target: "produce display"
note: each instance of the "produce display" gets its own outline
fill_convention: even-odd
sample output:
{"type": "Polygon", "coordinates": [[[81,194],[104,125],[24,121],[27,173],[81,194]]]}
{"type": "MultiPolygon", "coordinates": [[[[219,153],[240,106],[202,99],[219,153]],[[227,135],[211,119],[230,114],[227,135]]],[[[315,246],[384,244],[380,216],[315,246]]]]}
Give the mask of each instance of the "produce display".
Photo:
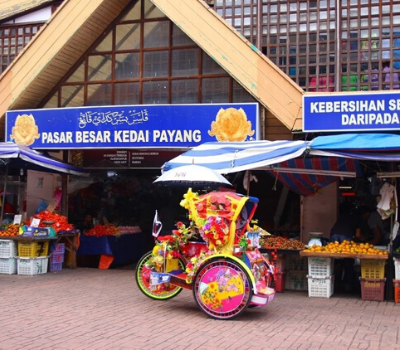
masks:
{"type": "Polygon", "coordinates": [[[110,224],[105,225],[101,225],[99,224],[88,230],[85,233],[86,236],[93,236],[97,237],[115,235],[121,234],[117,226],[110,224]]]}
{"type": "Polygon", "coordinates": [[[270,237],[264,237],[260,240],[260,244],[263,248],[270,249],[295,250],[302,250],[306,248],[305,244],[298,240],[293,240],[286,238],[278,236],[272,236],[270,237]]]}
{"type": "Polygon", "coordinates": [[[9,224],[3,224],[0,231],[0,236],[3,237],[9,237],[16,236],[20,233],[19,232],[20,225],[11,223],[9,224]]]}
{"type": "MultiPolygon", "coordinates": [[[[35,218],[40,219],[40,222],[39,227],[53,227],[57,234],[58,233],[64,231],[69,231],[74,229],[74,226],[68,222],[66,217],[62,215],[48,211],[49,210],[45,210],[43,211],[38,213],[33,216],[35,218]]],[[[31,222],[30,218],[26,221],[25,225],[29,226],[31,222]]]]}
{"type": "Polygon", "coordinates": [[[331,242],[324,246],[318,246],[314,245],[304,250],[304,252],[315,252],[319,253],[340,254],[352,254],[375,255],[388,255],[388,250],[381,250],[368,243],[358,243],[351,241],[346,240],[341,243],[337,242],[331,242]]]}

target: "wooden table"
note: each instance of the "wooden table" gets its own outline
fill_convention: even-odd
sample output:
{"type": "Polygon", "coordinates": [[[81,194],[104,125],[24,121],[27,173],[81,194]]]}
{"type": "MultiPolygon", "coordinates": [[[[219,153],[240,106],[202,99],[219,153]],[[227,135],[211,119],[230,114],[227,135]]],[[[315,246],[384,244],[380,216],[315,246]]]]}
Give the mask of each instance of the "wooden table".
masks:
{"type": "Polygon", "coordinates": [[[301,257],[318,257],[333,258],[337,259],[350,258],[356,259],[373,260],[388,260],[388,255],[378,255],[358,254],[354,254],[348,253],[350,254],[338,253],[334,253],[314,252],[300,251],[300,253],[299,253],[301,257]]]}

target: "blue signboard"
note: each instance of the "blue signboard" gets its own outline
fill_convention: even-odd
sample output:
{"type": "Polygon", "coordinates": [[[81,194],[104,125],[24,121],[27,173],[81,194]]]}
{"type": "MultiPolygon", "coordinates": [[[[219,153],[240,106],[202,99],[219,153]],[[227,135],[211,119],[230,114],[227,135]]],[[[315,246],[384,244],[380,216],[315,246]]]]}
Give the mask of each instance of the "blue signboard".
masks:
{"type": "Polygon", "coordinates": [[[208,141],[246,141],[259,139],[259,116],[257,103],[244,103],[242,104],[215,104],[111,106],[25,110],[10,111],[6,112],[6,131],[5,140],[28,146],[34,149],[82,149],[105,148],[182,148],[193,147],[208,141]]]}
{"type": "Polygon", "coordinates": [[[400,130],[400,93],[392,92],[384,93],[370,93],[348,94],[320,95],[303,95],[303,131],[311,132],[336,131],[369,131],[400,130]]]}

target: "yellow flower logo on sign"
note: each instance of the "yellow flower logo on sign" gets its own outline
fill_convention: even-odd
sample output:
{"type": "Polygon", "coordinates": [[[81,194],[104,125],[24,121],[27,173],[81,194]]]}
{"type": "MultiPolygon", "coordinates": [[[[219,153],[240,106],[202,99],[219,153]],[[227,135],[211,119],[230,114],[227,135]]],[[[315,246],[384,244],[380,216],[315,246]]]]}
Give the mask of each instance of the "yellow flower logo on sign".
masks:
{"type": "Polygon", "coordinates": [[[27,146],[32,145],[36,139],[38,139],[40,136],[38,132],[38,126],[36,125],[34,117],[31,115],[23,114],[25,115],[18,115],[16,119],[14,127],[12,129],[12,134],[9,136],[13,139],[16,144],[27,146]]]}
{"type": "Polygon", "coordinates": [[[242,108],[237,109],[235,108],[227,108],[225,111],[222,107],[216,115],[216,120],[211,123],[211,130],[207,131],[210,136],[215,136],[218,141],[221,142],[227,141],[234,142],[238,142],[245,141],[248,136],[253,136],[256,130],[252,130],[252,126],[251,122],[247,120],[247,116],[242,108]]]}

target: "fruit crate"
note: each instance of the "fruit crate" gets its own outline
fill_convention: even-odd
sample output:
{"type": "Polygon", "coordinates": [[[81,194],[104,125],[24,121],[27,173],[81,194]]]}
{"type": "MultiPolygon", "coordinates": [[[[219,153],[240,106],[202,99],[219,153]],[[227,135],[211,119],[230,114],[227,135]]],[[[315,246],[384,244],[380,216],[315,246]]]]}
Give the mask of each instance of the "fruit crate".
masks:
{"type": "Polygon", "coordinates": [[[56,243],[58,244],[51,245],[50,250],[51,253],[56,254],[64,254],[65,252],[65,243],[56,243]]]}
{"type": "Polygon", "coordinates": [[[294,254],[290,254],[288,255],[287,255],[285,263],[286,271],[302,271],[306,272],[308,268],[308,263],[307,258],[303,257],[299,257],[299,256],[294,254]]]}
{"type": "Polygon", "coordinates": [[[395,280],[400,280],[400,259],[397,258],[393,258],[394,262],[395,272],[395,280]]]}
{"type": "Polygon", "coordinates": [[[383,301],[384,299],[384,293],[386,278],[380,279],[368,279],[360,277],[361,289],[361,296],[362,300],[377,301],[383,301]]]}
{"type": "Polygon", "coordinates": [[[17,256],[17,245],[15,241],[11,240],[0,240],[0,258],[8,258],[17,256]]]}
{"type": "Polygon", "coordinates": [[[395,303],[400,303],[400,280],[395,279],[393,280],[394,292],[394,297],[395,303]]]}
{"type": "Polygon", "coordinates": [[[274,275],[274,288],[276,292],[283,292],[285,285],[285,273],[281,273],[279,272],[274,275]]]}
{"type": "Polygon", "coordinates": [[[16,274],[17,272],[17,262],[16,258],[12,257],[8,258],[0,258],[0,274],[16,274]]]}
{"type": "Polygon", "coordinates": [[[286,272],[285,281],[285,289],[288,290],[305,291],[308,289],[307,280],[307,272],[305,271],[288,271],[286,272]]]}
{"type": "Polygon", "coordinates": [[[43,257],[48,255],[49,241],[47,240],[45,241],[23,242],[18,242],[18,256],[21,257],[43,257]]]}
{"type": "Polygon", "coordinates": [[[62,262],[56,263],[58,262],[50,262],[50,270],[51,272],[60,271],[62,270],[62,262]]]}
{"type": "Polygon", "coordinates": [[[320,277],[315,277],[307,276],[308,280],[308,293],[309,297],[321,297],[330,298],[332,295],[334,291],[334,275],[330,275],[332,276],[320,277]]]}
{"type": "Polygon", "coordinates": [[[327,278],[333,275],[334,271],[334,259],[332,258],[316,257],[309,257],[308,260],[308,275],[311,277],[327,277],[327,278]]]}
{"type": "Polygon", "coordinates": [[[361,259],[361,278],[366,279],[383,279],[385,274],[385,261],[383,260],[361,259]]]}
{"type": "Polygon", "coordinates": [[[28,258],[24,258],[18,257],[17,260],[18,260],[17,265],[17,271],[18,275],[29,275],[33,276],[34,275],[43,274],[47,273],[48,265],[48,256],[44,257],[28,258]]]}
{"type": "Polygon", "coordinates": [[[64,261],[64,253],[55,253],[53,252],[50,257],[50,262],[53,263],[63,263],[64,261]]]}

